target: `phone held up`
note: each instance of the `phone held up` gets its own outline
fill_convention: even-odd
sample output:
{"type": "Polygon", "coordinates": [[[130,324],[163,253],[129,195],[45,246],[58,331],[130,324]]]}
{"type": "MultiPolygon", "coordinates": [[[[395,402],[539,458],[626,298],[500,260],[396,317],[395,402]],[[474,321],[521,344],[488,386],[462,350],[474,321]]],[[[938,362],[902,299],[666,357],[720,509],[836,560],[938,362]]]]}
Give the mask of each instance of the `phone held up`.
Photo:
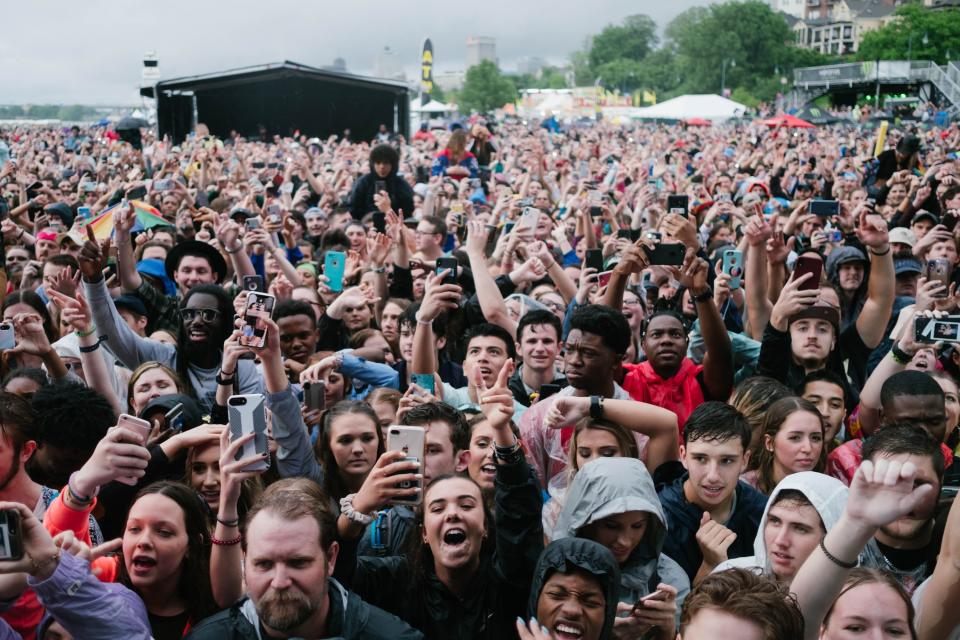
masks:
{"type": "Polygon", "coordinates": [[[241,345],[261,348],[265,345],[267,328],[265,320],[271,317],[275,302],[275,296],[257,291],[251,291],[247,297],[239,341],[241,345]]]}
{"type": "MultiPolygon", "coordinates": [[[[388,429],[388,436],[387,451],[402,451],[405,455],[404,461],[414,461],[422,464],[425,448],[425,427],[391,425],[388,429]]],[[[417,505],[421,503],[423,494],[420,480],[410,480],[397,483],[397,489],[419,489],[414,495],[394,498],[392,502],[400,504],[417,505]]]]}
{"type": "Polygon", "coordinates": [[[0,561],[15,561],[23,558],[24,552],[22,534],[21,517],[19,512],[14,509],[0,510],[0,561]]]}
{"type": "Polygon", "coordinates": [[[245,444],[237,454],[235,460],[240,460],[254,456],[260,457],[244,467],[244,471],[257,471],[266,470],[270,464],[266,431],[266,420],[264,400],[264,396],[260,394],[232,395],[228,400],[229,439],[233,441],[247,434],[254,433],[254,438],[245,444]]]}

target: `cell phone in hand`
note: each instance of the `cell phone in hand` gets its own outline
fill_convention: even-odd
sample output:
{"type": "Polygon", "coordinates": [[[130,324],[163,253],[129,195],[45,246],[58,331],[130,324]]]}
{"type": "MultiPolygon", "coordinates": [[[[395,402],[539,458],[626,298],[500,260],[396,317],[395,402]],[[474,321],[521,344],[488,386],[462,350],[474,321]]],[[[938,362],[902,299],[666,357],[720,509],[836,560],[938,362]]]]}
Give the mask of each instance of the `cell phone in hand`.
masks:
{"type": "Polygon", "coordinates": [[[231,395],[227,403],[230,441],[233,441],[250,433],[254,433],[255,437],[244,445],[236,455],[235,460],[239,460],[249,457],[259,455],[259,459],[252,462],[244,467],[243,471],[257,471],[266,470],[269,466],[268,445],[266,431],[266,421],[264,399],[262,394],[231,395]]]}
{"type": "Polygon", "coordinates": [[[589,209],[591,217],[598,217],[602,215],[602,193],[597,190],[592,190],[588,192],[588,201],[591,209],[589,209]]]}
{"type": "Polygon", "coordinates": [[[941,289],[931,297],[942,299],[947,298],[950,283],[951,269],[951,265],[949,260],[945,258],[938,258],[927,261],[924,270],[924,275],[927,281],[936,281],[943,285],[941,289]]]}
{"type": "Polygon", "coordinates": [[[411,382],[423,389],[432,395],[436,395],[434,374],[411,373],[411,382]]]}
{"type": "Polygon", "coordinates": [[[117,426],[125,428],[136,434],[140,440],[139,444],[145,446],[148,438],[152,429],[151,423],[146,420],[127,414],[120,414],[118,419],[117,426]]]}
{"type": "Polygon", "coordinates": [[[456,258],[445,257],[437,258],[436,265],[436,270],[438,274],[443,270],[447,270],[447,274],[443,277],[442,284],[457,284],[459,274],[458,272],[459,264],[456,258]]]}
{"type": "Polygon", "coordinates": [[[0,510],[0,561],[14,561],[22,559],[24,555],[21,518],[19,511],[12,509],[0,510]]]}
{"type": "Polygon", "coordinates": [[[304,403],[307,408],[311,410],[321,410],[325,409],[325,382],[321,381],[307,381],[303,383],[304,397],[304,403]]]}
{"type": "Polygon", "coordinates": [[[684,245],[680,243],[665,243],[659,242],[652,249],[644,245],[644,250],[651,265],[676,266],[681,266],[684,261],[686,251],[684,245]]]}
{"type": "Polygon", "coordinates": [[[154,191],[169,191],[173,189],[173,180],[168,178],[154,181],[153,186],[154,191]]]}
{"type": "Polygon", "coordinates": [[[798,290],[812,290],[819,289],[822,276],[823,262],[820,258],[808,255],[803,255],[798,257],[795,265],[792,279],[795,281],[800,279],[804,275],[809,273],[813,276],[798,286],[798,290]]]}
{"type": "Polygon", "coordinates": [[[915,318],[914,328],[915,332],[915,341],[923,343],[945,342],[960,343],[960,316],[953,315],[939,318],[923,316],[915,318]]]}
{"type": "Polygon", "coordinates": [[[239,340],[240,345],[262,348],[265,344],[267,328],[265,320],[270,318],[276,301],[275,296],[265,293],[251,291],[247,297],[243,317],[243,323],[239,340]]]}
{"type": "Polygon", "coordinates": [[[381,211],[374,212],[372,217],[374,228],[378,233],[385,234],[386,232],[386,218],[385,214],[381,211]]]}
{"type": "Polygon", "coordinates": [[[132,189],[127,192],[126,197],[127,200],[139,200],[143,198],[147,195],[147,188],[141,185],[132,189]]]}
{"type": "Polygon", "coordinates": [[[587,249],[585,257],[585,268],[593,268],[599,273],[603,271],[603,254],[602,249],[587,249]]]}
{"type": "Polygon", "coordinates": [[[375,193],[380,194],[378,193],[387,191],[387,184],[385,180],[375,180],[375,193]]]}
{"type": "Polygon", "coordinates": [[[675,213],[685,217],[688,215],[689,207],[689,196],[684,194],[685,195],[669,195],[667,198],[667,209],[668,213],[675,213]]]}
{"type": "Polygon", "coordinates": [[[259,275],[245,275],[242,279],[242,287],[244,291],[265,292],[265,287],[263,277],[259,275]]]}
{"type": "Polygon", "coordinates": [[[9,322],[0,322],[0,351],[4,351],[12,349],[16,346],[15,331],[13,324],[9,322]]]}
{"type": "Polygon", "coordinates": [[[342,252],[333,251],[329,251],[325,253],[323,274],[328,279],[327,284],[331,291],[336,292],[343,292],[346,254],[342,252]]]}
{"type": "Polygon", "coordinates": [[[737,250],[724,250],[723,255],[722,272],[730,276],[729,285],[731,289],[739,289],[741,285],[741,277],[743,273],[743,255],[741,251],[737,250]]]}
{"type": "MultiPolygon", "coordinates": [[[[425,428],[420,426],[411,426],[389,425],[388,430],[387,451],[402,451],[405,455],[404,461],[415,461],[422,464],[425,450],[425,428]]],[[[393,498],[392,503],[411,505],[421,504],[423,491],[419,490],[414,495],[393,498]]],[[[400,481],[395,487],[399,489],[421,489],[421,480],[400,481]]]]}
{"type": "Polygon", "coordinates": [[[839,202],[835,200],[812,200],[809,205],[809,212],[819,217],[826,218],[838,215],[839,213],[839,202]]]}

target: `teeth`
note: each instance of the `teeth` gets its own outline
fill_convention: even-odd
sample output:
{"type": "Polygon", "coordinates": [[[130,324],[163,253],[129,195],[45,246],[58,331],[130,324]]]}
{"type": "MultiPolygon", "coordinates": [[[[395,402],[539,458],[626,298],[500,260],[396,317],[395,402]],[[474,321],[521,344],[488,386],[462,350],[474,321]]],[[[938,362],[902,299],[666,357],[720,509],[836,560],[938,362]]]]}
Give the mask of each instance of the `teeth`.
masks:
{"type": "Polygon", "coordinates": [[[481,467],[482,471],[491,473],[495,473],[496,469],[496,466],[491,464],[486,464],[481,467]]]}
{"type": "Polygon", "coordinates": [[[558,632],[573,635],[580,636],[582,633],[580,629],[567,625],[563,624],[559,624],[555,627],[558,632]]]}

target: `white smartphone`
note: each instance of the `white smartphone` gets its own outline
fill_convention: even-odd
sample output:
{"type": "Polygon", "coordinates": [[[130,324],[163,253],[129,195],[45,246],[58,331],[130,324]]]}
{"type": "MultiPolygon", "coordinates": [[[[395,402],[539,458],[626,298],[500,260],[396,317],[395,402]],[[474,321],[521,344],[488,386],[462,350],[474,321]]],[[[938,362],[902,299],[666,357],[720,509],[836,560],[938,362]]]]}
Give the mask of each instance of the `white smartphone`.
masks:
{"type": "Polygon", "coordinates": [[[270,464],[269,457],[262,454],[268,453],[266,429],[265,400],[263,394],[232,395],[228,400],[228,411],[229,433],[231,441],[250,433],[256,433],[255,437],[244,445],[234,459],[239,460],[260,454],[261,459],[253,462],[244,467],[244,471],[259,471],[266,470],[270,464]]]}
{"type": "MultiPolygon", "coordinates": [[[[388,429],[388,436],[387,451],[404,451],[407,460],[420,462],[422,467],[425,449],[425,427],[411,426],[390,425],[388,429]]],[[[417,505],[422,502],[423,492],[420,480],[400,482],[397,488],[406,489],[415,487],[421,489],[415,495],[393,499],[394,503],[413,505],[417,505]]]]}
{"type": "Polygon", "coordinates": [[[8,322],[0,322],[0,352],[14,348],[16,344],[14,327],[12,323],[8,322]]]}
{"type": "Polygon", "coordinates": [[[150,433],[152,429],[151,423],[146,420],[126,414],[121,414],[118,419],[117,426],[126,428],[138,435],[141,441],[140,444],[145,446],[150,433]]]}
{"type": "Polygon", "coordinates": [[[534,207],[525,207],[522,213],[517,228],[521,228],[531,232],[535,231],[539,223],[540,217],[540,210],[534,207]]]}

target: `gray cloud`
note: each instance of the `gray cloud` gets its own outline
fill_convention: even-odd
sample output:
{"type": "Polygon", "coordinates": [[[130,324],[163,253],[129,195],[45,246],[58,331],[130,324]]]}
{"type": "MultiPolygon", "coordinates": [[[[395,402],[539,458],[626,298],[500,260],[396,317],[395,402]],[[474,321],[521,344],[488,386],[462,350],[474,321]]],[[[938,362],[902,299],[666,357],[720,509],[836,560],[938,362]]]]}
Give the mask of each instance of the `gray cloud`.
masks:
{"type": "Polygon", "coordinates": [[[434,43],[437,70],[462,68],[466,54],[465,40],[470,34],[496,37],[501,67],[510,68],[520,56],[538,56],[552,62],[562,62],[592,34],[632,13],[647,13],[662,26],[689,6],[706,4],[706,0],[672,0],[666,3],[649,0],[595,0],[554,3],[526,0],[490,0],[472,4],[425,0],[389,2],[382,0],[272,0],[266,3],[249,0],[169,0],[162,2],[139,0],[47,0],[3,4],[4,37],[0,41],[0,103],[50,103],[137,104],[143,52],[156,50],[164,79],[289,59],[309,65],[327,65],[336,57],[343,57],[354,73],[372,73],[377,54],[388,45],[409,74],[416,74],[421,41],[428,35],[434,43]]]}

